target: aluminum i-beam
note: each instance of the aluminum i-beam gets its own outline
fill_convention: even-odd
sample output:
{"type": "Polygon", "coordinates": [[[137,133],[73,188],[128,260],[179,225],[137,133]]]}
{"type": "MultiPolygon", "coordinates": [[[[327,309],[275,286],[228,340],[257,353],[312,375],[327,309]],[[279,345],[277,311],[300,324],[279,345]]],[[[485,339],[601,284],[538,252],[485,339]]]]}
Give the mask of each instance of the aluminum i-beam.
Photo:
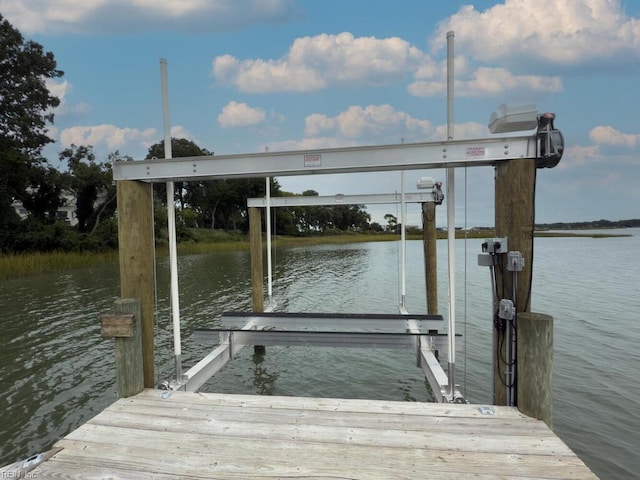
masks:
{"type": "Polygon", "coordinates": [[[294,176],[299,175],[389,171],[436,168],[492,165],[499,161],[537,157],[537,135],[526,136],[422,143],[411,143],[377,146],[371,146],[246,154],[200,156],[168,159],[157,159],[133,161],[116,161],[113,165],[113,180],[136,180],[150,182],[182,181],[233,178],[294,176]]]}
{"type": "MultiPolygon", "coordinates": [[[[372,194],[346,195],[340,194],[329,196],[302,196],[270,197],[270,207],[313,206],[340,205],[350,205],[363,204],[367,205],[376,204],[397,204],[402,202],[402,196],[399,192],[390,194],[372,194]]],[[[435,202],[433,194],[430,190],[423,193],[405,193],[405,203],[422,203],[435,202]]],[[[247,206],[252,207],[265,208],[267,205],[266,199],[258,197],[247,199],[247,206]]]]}

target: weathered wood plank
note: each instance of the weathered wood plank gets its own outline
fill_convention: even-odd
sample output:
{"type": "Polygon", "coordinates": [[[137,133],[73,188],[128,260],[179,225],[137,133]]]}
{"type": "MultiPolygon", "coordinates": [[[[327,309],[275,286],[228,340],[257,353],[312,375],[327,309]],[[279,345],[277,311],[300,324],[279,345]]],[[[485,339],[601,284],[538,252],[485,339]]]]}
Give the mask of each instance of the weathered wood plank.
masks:
{"type": "Polygon", "coordinates": [[[134,319],[135,318],[133,314],[105,314],[100,316],[101,328],[101,333],[104,338],[121,337],[134,337],[134,330],[135,326],[134,319]]]}
{"type": "Polygon", "coordinates": [[[571,479],[596,478],[576,456],[540,421],[529,419],[510,407],[498,408],[493,416],[480,415],[477,406],[425,404],[398,402],[207,394],[172,392],[168,398],[160,398],[157,391],[145,391],[134,397],[120,400],[55,445],[62,451],[35,469],[39,478],[168,478],[219,479],[332,478],[336,479],[493,478],[564,478],[571,479]]]}
{"type": "Polygon", "coordinates": [[[226,421],[210,417],[181,415],[174,417],[156,417],[151,424],[149,418],[123,412],[118,414],[93,420],[90,424],[127,429],[145,430],[158,432],[169,431],[179,434],[194,433],[231,439],[246,436],[249,429],[253,438],[300,442],[350,444],[399,448],[409,445],[415,448],[424,448],[473,452],[487,452],[517,454],[572,455],[570,449],[556,438],[525,435],[511,435],[507,441],[501,434],[486,434],[482,429],[468,428],[466,432],[430,431],[417,431],[404,428],[405,424],[398,425],[394,428],[380,429],[373,427],[356,427],[349,425],[316,425],[303,422],[278,424],[265,422],[258,414],[239,421],[226,421]]]}
{"type": "MultiPolygon", "coordinates": [[[[176,402],[185,407],[196,404],[209,405],[235,405],[243,407],[274,408],[283,408],[287,409],[350,412],[392,413],[433,416],[446,416],[467,418],[476,417],[486,417],[480,412],[479,405],[459,404],[443,404],[416,402],[404,402],[362,399],[345,399],[325,398],[243,395],[234,395],[193,392],[173,392],[171,397],[164,399],[160,398],[158,390],[146,389],[130,401],[135,402],[139,399],[147,399],[165,404],[176,402]]],[[[524,419],[529,418],[514,407],[491,406],[495,413],[493,417],[524,419]]]]}
{"type": "Polygon", "coordinates": [[[278,425],[284,423],[300,423],[318,425],[330,425],[385,429],[402,429],[421,432],[430,431],[443,431],[465,433],[480,431],[489,434],[528,436],[555,438],[554,434],[539,421],[532,419],[525,419],[521,422],[516,423],[489,417],[475,418],[471,424],[468,419],[453,417],[420,416],[397,414],[373,414],[358,412],[342,412],[338,415],[329,411],[292,411],[291,409],[219,406],[212,410],[200,405],[193,407],[182,407],[174,404],[157,405],[154,401],[125,406],[117,404],[110,408],[108,417],[102,415],[91,422],[97,424],[108,424],[111,417],[119,412],[136,415],[151,422],[156,418],[180,416],[186,418],[197,418],[206,413],[208,418],[218,421],[257,421],[278,425]]]}
{"type": "Polygon", "coordinates": [[[405,448],[377,447],[354,445],[297,442],[293,440],[276,441],[269,439],[256,438],[250,434],[233,440],[192,433],[177,435],[170,431],[160,432],[120,429],[102,426],[94,426],[82,432],[81,438],[63,440],[58,446],[64,447],[63,453],[78,464],[82,458],[89,465],[113,465],[118,468],[185,476],[200,475],[204,472],[234,472],[251,478],[258,476],[277,478],[286,476],[315,477],[337,474],[338,478],[432,478],[435,473],[492,475],[500,477],[558,478],[558,469],[562,469],[562,478],[584,478],[584,465],[575,457],[556,457],[548,455],[478,454],[415,448],[409,446],[405,448]]]}

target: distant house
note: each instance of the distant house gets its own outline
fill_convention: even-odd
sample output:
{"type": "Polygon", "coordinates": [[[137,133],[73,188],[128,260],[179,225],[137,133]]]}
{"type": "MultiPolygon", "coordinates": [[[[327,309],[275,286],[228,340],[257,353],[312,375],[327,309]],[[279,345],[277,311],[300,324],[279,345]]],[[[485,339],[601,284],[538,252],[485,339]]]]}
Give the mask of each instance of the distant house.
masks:
{"type": "MultiPolygon", "coordinates": [[[[61,197],[63,200],[63,205],[60,206],[56,213],[56,217],[57,219],[66,223],[71,226],[75,226],[79,223],[76,214],[76,198],[73,193],[66,191],[61,193],[61,197]]],[[[20,217],[22,219],[26,219],[30,212],[24,207],[21,201],[14,201],[12,205],[16,212],[20,217]]]]}

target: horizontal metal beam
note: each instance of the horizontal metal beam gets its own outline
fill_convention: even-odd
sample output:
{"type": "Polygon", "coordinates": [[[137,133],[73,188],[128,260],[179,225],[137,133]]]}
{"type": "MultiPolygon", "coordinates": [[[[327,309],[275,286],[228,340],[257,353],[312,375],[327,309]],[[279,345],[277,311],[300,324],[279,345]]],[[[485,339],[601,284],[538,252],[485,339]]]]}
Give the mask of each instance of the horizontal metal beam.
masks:
{"type": "Polygon", "coordinates": [[[444,327],[442,315],[406,315],[384,314],[353,314],[331,313],[311,313],[303,312],[299,313],[277,312],[264,313],[244,312],[224,312],[220,318],[221,330],[227,329],[231,330],[250,327],[257,329],[315,331],[320,331],[334,333],[344,332],[349,333],[353,332],[398,333],[403,334],[410,332],[423,335],[437,332],[444,327]]]}
{"type": "Polygon", "coordinates": [[[211,352],[192,367],[188,371],[184,373],[182,381],[185,391],[197,391],[216,373],[225,366],[228,361],[233,357],[230,344],[224,344],[218,346],[211,352]]]}
{"type": "MultiPolygon", "coordinates": [[[[232,346],[228,343],[224,343],[216,347],[216,348],[187,371],[176,387],[182,388],[186,391],[197,391],[203,385],[243,348],[243,345],[232,346]]],[[[242,328],[247,329],[255,328],[253,323],[249,322],[242,328]]]]}
{"type": "Polygon", "coordinates": [[[438,403],[442,403],[447,402],[448,377],[431,349],[421,348],[419,352],[419,357],[420,365],[430,386],[435,398],[438,403]]]}
{"type": "MultiPolygon", "coordinates": [[[[219,342],[222,346],[227,343],[234,349],[240,346],[254,345],[275,346],[333,347],[357,348],[412,349],[416,348],[418,336],[409,334],[397,333],[349,332],[256,330],[235,330],[198,329],[193,332],[197,341],[213,343],[219,342]]],[[[428,335],[435,345],[436,350],[446,348],[447,343],[445,334],[428,335]]]]}
{"type": "MultiPolygon", "coordinates": [[[[376,204],[398,204],[402,202],[402,197],[401,193],[392,193],[390,194],[377,194],[345,195],[341,194],[329,196],[302,196],[270,197],[270,207],[305,206],[349,205],[363,204],[367,205],[376,204]]],[[[405,203],[421,203],[436,202],[431,191],[422,193],[405,193],[405,203]]],[[[264,197],[247,199],[247,207],[266,207],[267,203],[264,197]]]]}
{"type": "Polygon", "coordinates": [[[503,160],[537,157],[537,144],[536,135],[527,136],[421,143],[409,143],[389,145],[245,154],[200,156],[169,159],[157,159],[133,161],[116,161],[113,165],[113,180],[137,180],[151,182],[181,181],[251,177],[270,177],[302,175],[384,171],[491,165],[503,160]]]}

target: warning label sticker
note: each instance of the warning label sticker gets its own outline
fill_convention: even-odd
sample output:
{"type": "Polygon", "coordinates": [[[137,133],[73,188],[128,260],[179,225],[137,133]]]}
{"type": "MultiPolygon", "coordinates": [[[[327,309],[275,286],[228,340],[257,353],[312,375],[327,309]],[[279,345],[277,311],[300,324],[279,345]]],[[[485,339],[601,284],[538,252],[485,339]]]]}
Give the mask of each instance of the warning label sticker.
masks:
{"type": "Polygon", "coordinates": [[[318,167],[322,165],[321,159],[321,155],[319,154],[308,154],[304,155],[304,167],[318,167]]]}
{"type": "Polygon", "coordinates": [[[466,157],[484,157],[485,155],[485,148],[482,146],[477,146],[473,147],[467,147],[466,150],[466,157]]]}

